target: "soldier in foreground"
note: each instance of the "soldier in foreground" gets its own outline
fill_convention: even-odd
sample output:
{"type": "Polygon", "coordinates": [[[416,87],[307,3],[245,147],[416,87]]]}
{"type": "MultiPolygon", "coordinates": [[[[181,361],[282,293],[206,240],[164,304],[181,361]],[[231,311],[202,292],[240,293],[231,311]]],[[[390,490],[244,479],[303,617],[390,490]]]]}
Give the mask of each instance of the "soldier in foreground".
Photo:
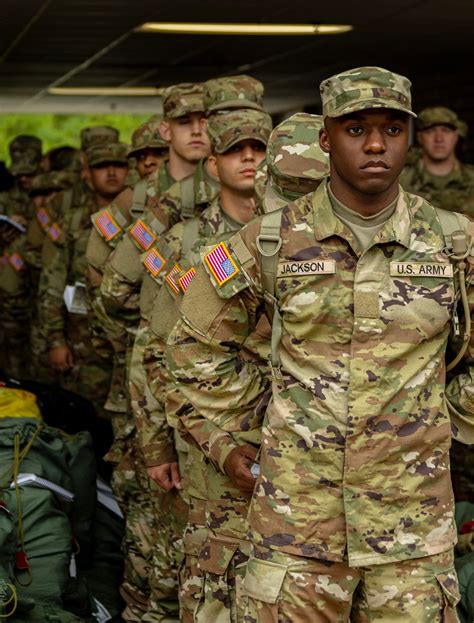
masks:
{"type": "MultiPolygon", "coordinates": [[[[409,119],[412,115],[409,80],[381,68],[367,67],[346,71],[321,83],[324,123],[319,145],[330,155],[330,179],[314,192],[282,209],[272,235],[265,233],[265,216],[252,222],[217,252],[209,251],[186,292],[181,308],[182,317],[169,339],[168,364],[184,395],[203,416],[224,427],[258,413],[262,397],[262,370],[239,356],[240,349],[265,309],[272,322],[273,399],[266,413],[260,458],[252,473],[258,474],[249,511],[249,529],[253,547],[245,578],[246,622],[308,621],[445,623],[458,621],[455,609],[459,596],[452,549],[456,537],[449,467],[451,433],[466,444],[473,440],[472,367],[461,361],[447,387],[445,354],[459,291],[472,279],[472,266],[466,261],[472,245],[468,219],[436,209],[421,198],[405,193],[398,183],[408,147],[409,119]],[[452,258],[442,251],[453,247],[452,258]]],[[[250,461],[238,474],[227,465],[227,473],[235,483],[251,477],[250,461]]],[[[467,340],[470,336],[468,297],[463,295],[467,340]]]]}
{"type": "Polygon", "coordinates": [[[416,121],[417,141],[421,149],[421,156],[417,161],[405,167],[400,178],[400,183],[405,190],[421,195],[435,206],[448,210],[462,212],[474,218],[474,166],[465,164],[459,161],[456,152],[460,139],[467,135],[467,125],[459,119],[455,112],[445,107],[430,107],[421,111],[416,121]]]}

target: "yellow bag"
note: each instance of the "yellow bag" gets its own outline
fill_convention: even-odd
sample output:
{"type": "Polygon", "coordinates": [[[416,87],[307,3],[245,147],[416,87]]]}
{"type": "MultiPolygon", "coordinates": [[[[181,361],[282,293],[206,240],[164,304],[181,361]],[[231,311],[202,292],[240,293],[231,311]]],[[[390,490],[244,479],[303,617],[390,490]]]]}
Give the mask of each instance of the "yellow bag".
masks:
{"type": "Polygon", "coordinates": [[[24,390],[0,387],[0,418],[33,418],[38,420],[42,420],[40,410],[37,404],[37,400],[35,395],[24,390]]]}

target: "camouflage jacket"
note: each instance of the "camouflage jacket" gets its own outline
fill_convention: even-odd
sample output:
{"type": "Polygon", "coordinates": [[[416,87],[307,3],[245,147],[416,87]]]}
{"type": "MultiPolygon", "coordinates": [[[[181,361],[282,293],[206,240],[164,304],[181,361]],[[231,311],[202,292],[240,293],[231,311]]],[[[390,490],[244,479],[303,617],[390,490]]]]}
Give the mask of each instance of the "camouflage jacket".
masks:
{"type": "MultiPolygon", "coordinates": [[[[393,216],[383,226],[368,249],[363,252],[351,231],[333,214],[325,182],[319,189],[282,209],[281,246],[277,256],[274,307],[281,316],[281,337],[277,347],[280,363],[274,374],[273,395],[263,430],[260,469],[249,514],[251,536],[258,543],[296,555],[339,561],[347,557],[351,566],[378,564],[430,555],[450,549],[455,539],[449,460],[451,432],[469,444],[473,438],[473,368],[462,367],[447,386],[447,394],[456,411],[450,421],[445,398],[445,355],[455,294],[452,266],[443,251],[446,243],[434,209],[425,200],[401,191],[393,216]]],[[[232,430],[238,421],[251,425],[262,399],[262,370],[251,362],[237,363],[239,350],[265,309],[261,257],[256,245],[262,219],[256,219],[220,249],[220,255],[207,255],[187,291],[181,307],[182,318],[169,338],[168,366],[184,395],[204,417],[223,429],[232,430]]],[[[468,228],[468,219],[458,214],[460,227],[468,228]]]]}
{"type": "Polygon", "coordinates": [[[461,163],[457,161],[455,168],[449,176],[434,176],[423,167],[421,157],[415,162],[403,169],[400,179],[400,185],[408,192],[420,195],[435,206],[447,210],[461,212],[474,219],[474,166],[461,163]]]}
{"type": "MultiPolygon", "coordinates": [[[[148,385],[156,401],[157,408],[149,412],[137,410],[135,414],[141,444],[147,464],[155,465],[176,460],[175,442],[179,450],[179,438],[174,433],[178,430],[188,442],[191,435],[194,440],[189,447],[186,464],[182,473],[184,490],[192,497],[206,500],[208,526],[220,533],[230,537],[243,538],[248,502],[226,476],[215,471],[214,467],[204,460],[210,456],[210,447],[214,449],[214,455],[224,460],[232,449],[247,441],[259,447],[262,419],[255,427],[234,437],[227,431],[219,430],[208,421],[200,417],[173,383],[166,370],[164,356],[166,340],[178,316],[183,290],[183,277],[199,263],[203,248],[228,239],[234,233],[241,229],[241,225],[227,216],[221,207],[219,197],[195,219],[177,224],[164,236],[156,250],[168,258],[162,274],[155,277],[148,271],[143,283],[142,290],[149,284],[155,283],[152,305],[146,304],[142,312],[147,317],[151,316],[147,342],[144,349],[144,360],[148,385]]],[[[261,333],[256,332],[246,341],[246,356],[262,362],[265,367],[269,351],[269,331],[261,333]]],[[[146,267],[147,258],[146,254],[143,259],[146,267]]]]}
{"type": "MultiPolygon", "coordinates": [[[[67,343],[77,355],[81,353],[85,355],[99,348],[104,350],[103,355],[108,358],[111,350],[89,308],[86,315],[67,312],[63,299],[65,287],[79,282],[86,285],[87,267],[85,252],[91,227],[90,216],[96,209],[95,195],[86,183],[82,183],[75,187],[72,202],[67,211],[59,210],[56,214],[56,221],[48,228],[48,236],[45,240],[42,252],[42,269],[39,281],[38,301],[40,324],[44,337],[49,341],[49,348],[67,343]],[[91,345],[93,335],[98,341],[96,346],[91,345]]],[[[60,194],[58,202],[62,201],[60,194]]]]}

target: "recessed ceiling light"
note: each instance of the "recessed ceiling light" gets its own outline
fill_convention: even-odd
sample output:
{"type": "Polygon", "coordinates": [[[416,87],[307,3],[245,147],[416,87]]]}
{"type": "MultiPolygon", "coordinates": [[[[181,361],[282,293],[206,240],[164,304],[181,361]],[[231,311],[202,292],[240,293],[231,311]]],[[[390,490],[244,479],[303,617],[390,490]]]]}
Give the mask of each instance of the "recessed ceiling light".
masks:
{"type": "Polygon", "coordinates": [[[162,89],[153,87],[56,87],[47,89],[50,95],[57,95],[66,96],[70,95],[75,96],[160,96],[162,93],[162,89]]]}
{"type": "Polygon", "coordinates": [[[350,25],[340,24],[245,24],[223,23],[184,23],[162,22],[147,22],[134,29],[139,32],[208,35],[283,35],[320,35],[339,34],[351,31],[354,28],[350,25]]]}

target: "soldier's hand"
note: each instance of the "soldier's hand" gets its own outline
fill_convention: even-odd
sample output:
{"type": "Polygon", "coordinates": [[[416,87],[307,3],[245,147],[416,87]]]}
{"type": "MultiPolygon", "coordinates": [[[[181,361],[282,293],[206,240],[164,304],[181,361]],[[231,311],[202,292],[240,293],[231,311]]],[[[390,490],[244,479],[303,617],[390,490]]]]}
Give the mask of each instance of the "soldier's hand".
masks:
{"type": "Polygon", "coordinates": [[[166,491],[169,491],[174,488],[179,490],[182,488],[181,479],[177,462],[172,462],[170,463],[166,463],[159,466],[148,467],[147,472],[150,478],[166,491]]]}
{"type": "Polygon", "coordinates": [[[74,364],[73,356],[71,351],[67,345],[62,345],[51,348],[48,353],[48,360],[51,367],[55,370],[60,372],[64,372],[72,368],[74,364]]]}
{"type": "Polygon", "coordinates": [[[224,469],[232,481],[241,491],[247,498],[253,491],[255,484],[255,479],[252,474],[250,468],[255,461],[258,453],[256,448],[248,444],[233,449],[225,460],[224,469]]]}

